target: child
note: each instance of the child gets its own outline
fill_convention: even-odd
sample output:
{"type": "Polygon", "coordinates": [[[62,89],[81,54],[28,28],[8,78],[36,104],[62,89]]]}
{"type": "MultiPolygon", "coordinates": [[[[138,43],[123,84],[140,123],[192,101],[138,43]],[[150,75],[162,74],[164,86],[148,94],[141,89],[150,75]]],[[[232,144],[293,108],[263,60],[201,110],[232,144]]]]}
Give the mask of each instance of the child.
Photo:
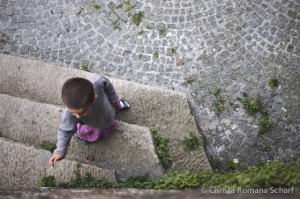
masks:
{"type": "Polygon", "coordinates": [[[95,142],[99,139],[108,137],[110,133],[111,133],[117,129],[117,125],[115,118],[116,110],[121,111],[130,108],[130,104],[124,99],[119,99],[119,97],[116,93],[114,88],[110,81],[104,76],[97,75],[98,79],[93,83],[86,79],[77,77],[67,80],[62,87],[62,97],[65,108],[63,112],[63,118],[58,130],[57,147],[49,161],[49,165],[55,166],[56,162],[62,159],[66,156],[68,146],[70,142],[71,138],[74,134],[77,138],[86,143],[90,143],[95,142]]]}

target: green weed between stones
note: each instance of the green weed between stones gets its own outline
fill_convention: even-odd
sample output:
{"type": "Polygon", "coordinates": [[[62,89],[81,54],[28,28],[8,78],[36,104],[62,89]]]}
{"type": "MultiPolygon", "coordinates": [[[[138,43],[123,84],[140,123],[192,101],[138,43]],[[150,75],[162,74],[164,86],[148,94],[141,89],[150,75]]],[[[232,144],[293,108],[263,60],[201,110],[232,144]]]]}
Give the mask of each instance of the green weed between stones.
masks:
{"type": "Polygon", "coordinates": [[[219,115],[220,117],[220,113],[227,109],[228,107],[225,106],[225,101],[226,101],[225,97],[224,97],[221,95],[222,91],[220,88],[216,88],[214,92],[214,97],[215,95],[216,100],[217,101],[213,102],[213,105],[215,109],[215,111],[218,117],[219,115]]]}
{"type": "Polygon", "coordinates": [[[85,71],[89,71],[90,69],[90,65],[88,63],[84,62],[83,61],[80,65],[80,69],[85,71]]]}
{"type": "Polygon", "coordinates": [[[52,153],[53,153],[53,152],[56,148],[56,144],[53,142],[46,140],[44,140],[40,145],[41,148],[49,151],[52,153]]]}
{"type": "MultiPolygon", "coordinates": [[[[94,2],[89,3],[88,7],[89,6],[93,8],[93,9],[98,10],[102,7],[94,1],[94,2]]],[[[80,7],[80,9],[76,14],[77,17],[79,17],[83,14],[84,14],[85,7],[80,7]]]]}
{"type": "Polygon", "coordinates": [[[145,32],[143,28],[139,33],[138,31],[138,35],[144,35],[145,32]]]}
{"type": "Polygon", "coordinates": [[[115,20],[117,21],[112,22],[112,24],[115,30],[122,30],[119,24],[119,20],[115,20]]]}
{"type": "Polygon", "coordinates": [[[95,2],[92,2],[90,3],[91,7],[92,7],[97,10],[101,9],[100,8],[100,5],[95,2]]]}
{"type": "Polygon", "coordinates": [[[132,10],[133,8],[134,7],[130,5],[129,4],[125,10],[125,12],[128,12],[132,10]]]}
{"type": "Polygon", "coordinates": [[[288,116],[287,121],[287,125],[289,125],[293,124],[293,120],[292,120],[291,116],[288,116]]]}
{"type": "Polygon", "coordinates": [[[172,159],[170,147],[168,146],[169,142],[169,139],[165,138],[162,137],[155,128],[151,128],[150,130],[153,136],[154,142],[156,146],[156,149],[158,156],[162,163],[165,168],[169,168],[171,165],[172,159]]]}
{"type": "Polygon", "coordinates": [[[147,189],[147,188],[151,189],[151,179],[149,178],[149,174],[146,174],[142,176],[132,176],[125,180],[126,181],[120,182],[114,187],[121,188],[132,188],[147,189]]]}
{"type": "Polygon", "coordinates": [[[44,176],[40,182],[40,186],[43,187],[56,187],[56,181],[54,176],[44,176]]]}
{"type": "Polygon", "coordinates": [[[235,162],[238,160],[232,159],[228,159],[224,161],[226,162],[222,163],[223,162],[219,159],[212,159],[210,156],[210,163],[213,170],[213,171],[218,172],[230,172],[237,171],[239,168],[240,170],[238,162],[235,162]]]}
{"type": "Polygon", "coordinates": [[[153,53],[153,57],[157,59],[159,57],[159,53],[160,52],[156,51],[153,53]]]}
{"type": "Polygon", "coordinates": [[[270,152],[272,148],[271,146],[265,146],[263,149],[263,151],[268,152],[270,152]]]}
{"type": "MultiPolygon", "coordinates": [[[[176,189],[199,188],[229,188],[233,189],[242,188],[259,188],[282,187],[300,187],[300,158],[297,162],[291,163],[287,163],[276,161],[260,165],[262,166],[255,167],[242,171],[236,171],[224,173],[213,173],[208,171],[204,171],[195,173],[188,173],[190,172],[180,173],[176,172],[172,174],[169,174],[157,180],[151,180],[148,175],[129,177],[126,181],[117,183],[109,183],[102,180],[94,180],[89,173],[81,177],[77,172],[76,177],[69,182],[61,183],[60,185],[67,185],[68,188],[129,188],[152,189],[176,189]]],[[[45,176],[42,180],[41,186],[56,186],[54,176],[45,176]]]]}
{"type": "Polygon", "coordinates": [[[132,10],[133,8],[133,7],[130,3],[130,1],[123,1],[123,2],[119,4],[116,8],[118,9],[122,9],[126,12],[128,12],[132,10]]]}
{"type": "Polygon", "coordinates": [[[261,102],[260,99],[250,99],[247,94],[244,94],[245,98],[237,98],[238,101],[242,103],[245,109],[248,114],[253,115],[257,114],[258,112],[262,112],[263,107],[261,102]]]}
{"type": "Polygon", "coordinates": [[[219,159],[213,159],[210,157],[209,159],[211,166],[214,172],[215,171],[217,172],[222,171],[223,165],[222,166],[222,161],[219,159]]]}
{"type": "Polygon", "coordinates": [[[247,95],[249,94],[244,93],[244,97],[246,98],[238,98],[237,100],[242,103],[247,113],[254,116],[255,115],[260,112],[261,116],[259,119],[260,128],[259,126],[258,136],[259,135],[264,135],[266,132],[272,128],[272,123],[270,122],[269,115],[268,113],[264,111],[264,108],[262,103],[260,99],[252,99],[247,95]]]}
{"type": "Polygon", "coordinates": [[[104,179],[94,179],[91,174],[92,173],[86,173],[82,176],[80,171],[82,166],[80,163],[77,163],[76,165],[75,172],[74,170],[75,177],[69,181],[65,182],[59,183],[59,187],[68,188],[107,188],[112,187],[112,184],[108,182],[104,179]]]}
{"type": "Polygon", "coordinates": [[[261,135],[265,134],[270,128],[271,130],[272,124],[269,119],[269,115],[267,113],[263,113],[265,114],[260,117],[262,118],[259,118],[260,128],[258,134],[261,135]]]}
{"type": "Polygon", "coordinates": [[[188,77],[184,79],[185,83],[190,85],[196,82],[196,80],[195,79],[191,77],[188,77]]]}
{"type": "Polygon", "coordinates": [[[2,35],[0,37],[0,43],[4,45],[8,43],[9,38],[6,34],[2,33],[2,35]]]}
{"type": "Polygon", "coordinates": [[[139,13],[135,13],[132,17],[132,20],[133,24],[137,25],[138,26],[139,26],[143,19],[144,15],[144,13],[142,12],[137,12],[139,13]]]}
{"type": "Polygon", "coordinates": [[[271,77],[268,82],[268,85],[272,88],[277,88],[279,85],[279,81],[275,78],[271,77]]]}
{"type": "Polygon", "coordinates": [[[85,7],[84,9],[84,7],[80,7],[80,9],[76,14],[77,17],[79,17],[83,14],[84,14],[85,7]]]}
{"type": "Polygon", "coordinates": [[[196,133],[195,132],[191,132],[190,131],[189,136],[185,136],[182,142],[183,146],[187,149],[191,149],[192,150],[198,148],[200,144],[199,139],[196,135],[196,133]]]}
{"type": "Polygon", "coordinates": [[[177,54],[177,49],[176,48],[172,48],[171,50],[172,54],[177,54]]]}
{"type": "Polygon", "coordinates": [[[226,166],[228,171],[236,171],[238,168],[238,164],[234,163],[234,160],[232,159],[230,159],[226,161],[226,166]]]}
{"type": "Polygon", "coordinates": [[[120,4],[115,8],[119,9],[122,9],[123,8],[123,4],[122,3],[120,4]]]}
{"type": "Polygon", "coordinates": [[[159,36],[162,38],[166,37],[167,31],[167,29],[159,29],[159,36]]]}
{"type": "Polygon", "coordinates": [[[256,146],[255,144],[256,148],[258,148],[265,152],[270,152],[272,150],[272,146],[265,145],[257,143],[256,142],[256,146]]]}

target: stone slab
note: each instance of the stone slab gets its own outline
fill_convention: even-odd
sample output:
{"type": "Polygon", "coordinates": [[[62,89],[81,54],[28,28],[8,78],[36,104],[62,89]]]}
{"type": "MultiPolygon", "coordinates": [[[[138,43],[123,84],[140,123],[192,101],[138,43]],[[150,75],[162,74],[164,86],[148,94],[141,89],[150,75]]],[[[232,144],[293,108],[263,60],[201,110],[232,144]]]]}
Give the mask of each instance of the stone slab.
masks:
{"type": "MultiPolygon", "coordinates": [[[[94,161],[90,162],[104,167],[116,169],[120,178],[136,175],[143,175],[147,172],[153,178],[163,176],[163,170],[156,154],[151,134],[148,128],[142,127],[121,122],[118,122],[119,128],[109,139],[100,141],[96,143],[88,145],[83,144],[73,137],[70,144],[68,152],[69,156],[79,158],[83,161],[87,161],[87,156],[94,156],[94,161]]],[[[61,119],[61,113],[62,107],[30,101],[26,99],[9,96],[10,95],[0,94],[0,131],[3,137],[38,147],[45,140],[56,142],[57,129],[61,119]]]]}
{"type": "MultiPolygon", "coordinates": [[[[0,188],[4,189],[7,188],[12,188],[16,189],[21,188],[35,188],[40,187],[40,182],[43,176],[55,175],[56,182],[60,182],[68,180],[74,177],[74,170],[77,163],[76,161],[66,160],[61,161],[53,168],[47,164],[48,160],[51,156],[51,152],[41,149],[39,149],[9,140],[1,137],[0,140],[0,145],[1,151],[0,155],[1,159],[0,164],[0,188]]],[[[82,164],[81,173],[90,172],[94,178],[103,178],[111,182],[116,182],[115,171],[101,168],[97,166],[82,164]]]]}

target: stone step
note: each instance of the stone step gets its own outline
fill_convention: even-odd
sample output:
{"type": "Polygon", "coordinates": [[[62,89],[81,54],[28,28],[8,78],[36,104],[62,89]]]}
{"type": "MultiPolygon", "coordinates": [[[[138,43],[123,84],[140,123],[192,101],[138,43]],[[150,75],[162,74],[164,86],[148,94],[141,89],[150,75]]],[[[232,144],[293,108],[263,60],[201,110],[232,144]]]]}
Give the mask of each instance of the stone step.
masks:
{"type": "MultiPolygon", "coordinates": [[[[74,157],[79,158],[83,161],[87,161],[88,157],[94,156],[92,163],[107,168],[111,168],[116,170],[119,177],[124,178],[135,175],[142,175],[149,173],[151,177],[155,178],[163,175],[163,170],[155,151],[151,133],[148,128],[142,127],[121,122],[118,122],[119,128],[111,137],[106,140],[102,140],[96,143],[87,145],[83,144],[73,137],[70,144],[67,157],[74,157]]],[[[39,147],[44,140],[56,142],[57,130],[61,120],[61,112],[63,107],[31,101],[26,99],[9,96],[10,95],[0,94],[0,131],[3,137],[16,141],[39,147]]]]}
{"type": "MultiPolygon", "coordinates": [[[[58,162],[56,166],[52,167],[48,165],[48,160],[51,156],[51,154],[48,150],[39,149],[19,143],[15,142],[11,140],[0,137],[0,159],[1,157],[0,166],[0,188],[4,189],[7,188],[11,188],[15,189],[22,188],[36,188],[40,187],[40,183],[43,176],[48,176],[53,175],[58,183],[68,181],[75,176],[75,172],[74,172],[77,167],[77,162],[72,160],[65,160],[58,162]]],[[[110,170],[87,164],[81,164],[80,171],[82,175],[87,172],[91,173],[92,176],[97,179],[104,179],[110,182],[116,182],[117,180],[115,173],[115,170],[110,170]]]]}
{"type": "MultiPolygon", "coordinates": [[[[168,90],[143,85],[118,79],[110,78],[119,95],[124,97],[130,101],[132,105],[131,110],[118,114],[118,119],[127,123],[148,127],[155,127],[162,136],[170,139],[174,162],[173,169],[181,171],[185,170],[198,171],[205,169],[211,169],[203,147],[203,140],[200,148],[191,152],[183,149],[181,142],[185,136],[188,136],[189,132],[198,132],[197,126],[193,116],[191,115],[189,106],[185,94],[168,90]]],[[[2,93],[14,96],[28,98],[32,100],[51,104],[62,105],[62,101],[60,95],[62,85],[66,79],[77,76],[80,77],[89,78],[93,76],[91,73],[76,69],[61,67],[39,61],[8,55],[0,54],[0,93],[2,93]]],[[[199,132],[197,136],[202,140],[202,137],[199,132]]]]}

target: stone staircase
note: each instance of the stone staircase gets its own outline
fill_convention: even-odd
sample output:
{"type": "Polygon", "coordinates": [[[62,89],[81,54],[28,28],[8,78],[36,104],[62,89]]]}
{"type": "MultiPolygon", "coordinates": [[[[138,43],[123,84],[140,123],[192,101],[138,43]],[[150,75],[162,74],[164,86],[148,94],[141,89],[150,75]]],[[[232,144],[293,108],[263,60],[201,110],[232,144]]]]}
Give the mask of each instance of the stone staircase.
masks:
{"type": "MultiPolygon", "coordinates": [[[[58,183],[63,181],[70,180],[76,168],[76,161],[66,159],[62,161],[53,168],[47,165],[47,161],[51,156],[51,152],[44,150],[35,148],[31,146],[25,145],[22,143],[13,141],[5,138],[0,138],[1,157],[2,159],[0,164],[1,168],[1,175],[0,182],[1,188],[27,188],[38,187],[40,181],[43,176],[47,175],[53,175],[58,183]]],[[[115,173],[115,170],[104,169],[94,165],[82,164],[81,173],[90,172],[94,177],[99,178],[103,178],[110,182],[116,182],[117,180],[115,173]]]]}
{"type": "MultiPolygon", "coordinates": [[[[155,127],[161,136],[170,139],[170,146],[172,153],[172,170],[183,171],[198,171],[211,169],[202,144],[198,149],[190,151],[185,149],[180,141],[191,132],[198,132],[197,127],[188,105],[185,94],[138,84],[131,82],[110,78],[118,94],[131,102],[132,107],[129,111],[118,113],[119,129],[110,139],[100,141],[95,144],[85,145],[72,138],[66,159],[62,160],[53,169],[47,163],[51,153],[40,148],[40,144],[45,140],[56,142],[56,132],[61,119],[62,103],[60,95],[62,85],[68,78],[75,77],[93,78],[93,74],[80,70],[61,67],[38,61],[8,55],[0,54],[0,133],[1,151],[0,156],[2,160],[0,164],[0,188],[38,187],[40,178],[45,175],[54,175],[58,181],[68,180],[72,177],[76,161],[80,161],[83,165],[82,172],[90,172],[94,177],[103,178],[112,182],[135,175],[143,175],[147,173],[153,178],[161,177],[166,172],[158,157],[149,127],[155,127]],[[93,156],[94,160],[88,160],[87,156],[93,156]]],[[[197,134],[201,141],[201,134],[197,134]]]]}

